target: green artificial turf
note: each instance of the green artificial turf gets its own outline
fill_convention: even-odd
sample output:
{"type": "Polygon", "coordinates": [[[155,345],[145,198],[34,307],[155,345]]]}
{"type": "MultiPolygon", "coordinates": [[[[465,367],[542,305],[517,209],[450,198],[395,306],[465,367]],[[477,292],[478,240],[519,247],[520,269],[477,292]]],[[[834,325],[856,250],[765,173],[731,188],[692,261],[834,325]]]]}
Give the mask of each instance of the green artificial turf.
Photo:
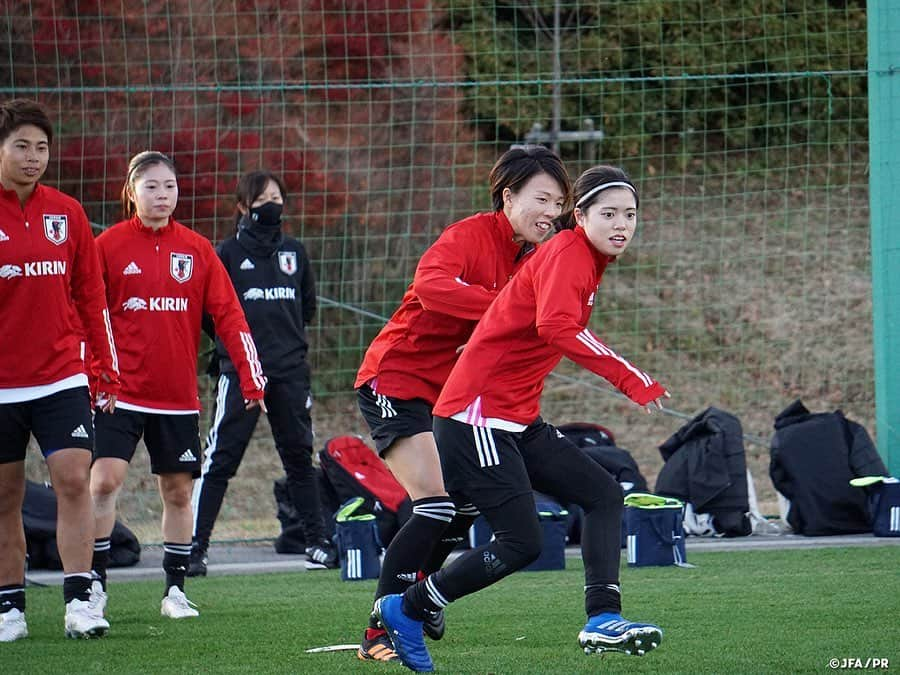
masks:
{"type": "MultiPolygon", "coordinates": [[[[770,673],[828,672],[831,658],[888,658],[891,671],[900,667],[900,546],[701,553],[689,556],[696,568],[622,568],[625,617],[660,624],[665,631],[661,648],[642,658],[613,654],[602,657],[583,655],[575,638],[584,621],[581,563],[570,558],[567,571],[519,573],[447,609],[447,637],[429,645],[438,673],[770,673]]],[[[188,596],[200,606],[200,619],[173,620],[160,618],[161,581],[118,583],[110,587],[110,635],[103,640],[74,641],[63,638],[63,608],[60,587],[31,588],[27,590],[29,638],[0,646],[2,673],[409,673],[398,664],[358,662],[353,652],[305,654],[307,647],[358,642],[365,626],[375,582],[341,582],[337,571],[249,576],[222,576],[188,580],[188,596]]]]}

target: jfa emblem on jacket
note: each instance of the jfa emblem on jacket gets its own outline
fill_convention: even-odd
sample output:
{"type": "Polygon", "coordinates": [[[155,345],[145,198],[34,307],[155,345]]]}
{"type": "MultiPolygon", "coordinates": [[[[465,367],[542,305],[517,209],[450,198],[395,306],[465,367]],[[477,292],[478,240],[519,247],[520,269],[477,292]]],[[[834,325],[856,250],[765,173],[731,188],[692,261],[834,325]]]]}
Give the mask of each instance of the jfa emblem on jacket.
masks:
{"type": "Polygon", "coordinates": [[[191,278],[193,269],[193,256],[189,254],[173,253],[170,254],[170,274],[177,282],[182,283],[186,282],[191,278]]]}
{"type": "Polygon", "coordinates": [[[279,266],[282,272],[291,275],[295,274],[297,270],[297,256],[295,251],[279,251],[278,256],[279,266]]]}
{"type": "Polygon", "coordinates": [[[44,233],[47,239],[52,243],[56,245],[60,245],[66,241],[68,236],[67,215],[53,215],[43,214],[44,233]]]}

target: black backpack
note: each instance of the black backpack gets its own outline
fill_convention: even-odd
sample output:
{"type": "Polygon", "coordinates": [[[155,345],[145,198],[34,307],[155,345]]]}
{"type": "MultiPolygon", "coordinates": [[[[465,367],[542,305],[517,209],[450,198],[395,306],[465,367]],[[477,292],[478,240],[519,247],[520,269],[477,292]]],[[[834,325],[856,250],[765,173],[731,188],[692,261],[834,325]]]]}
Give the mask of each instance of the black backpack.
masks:
{"type": "Polygon", "coordinates": [[[812,413],[797,399],[775,418],[775,430],[770,449],[770,475],[776,489],[791,502],[786,518],[795,533],[810,536],[831,535],[872,532],[872,525],[865,491],[850,486],[849,480],[862,476],[886,476],[888,472],[871,439],[864,427],[846,418],[840,410],[830,413],[812,413]]]}
{"type": "MultiPolygon", "coordinates": [[[[287,485],[287,476],[281,476],[273,482],[273,491],[277,509],[276,515],[281,525],[281,532],[274,542],[274,548],[278,554],[304,554],[307,544],[301,520],[291,498],[287,485]]],[[[334,495],[330,484],[325,478],[320,467],[314,467],[319,494],[324,528],[324,535],[329,539],[333,538],[335,526],[333,517],[340,504],[334,495]]]]}
{"type": "Polygon", "coordinates": [[[714,407],[710,407],[685,424],[659,447],[665,463],[658,476],[655,491],[659,495],[677,498],[689,503],[695,513],[710,514],[714,531],[727,537],[746,536],[752,533],[752,524],[748,515],[750,509],[746,459],[741,422],[734,415],[714,407]]]}
{"type": "MultiPolygon", "coordinates": [[[[26,481],[25,495],[22,507],[22,516],[25,535],[29,569],[62,570],[62,565],[57,546],[56,536],[57,514],[57,499],[50,485],[26,481]]],[[[141,549],[139,541],[132,531],[120,522],[116,520],[110,539],[109,567],[122,567],[135,565],[140,561],[141,549]]]]}

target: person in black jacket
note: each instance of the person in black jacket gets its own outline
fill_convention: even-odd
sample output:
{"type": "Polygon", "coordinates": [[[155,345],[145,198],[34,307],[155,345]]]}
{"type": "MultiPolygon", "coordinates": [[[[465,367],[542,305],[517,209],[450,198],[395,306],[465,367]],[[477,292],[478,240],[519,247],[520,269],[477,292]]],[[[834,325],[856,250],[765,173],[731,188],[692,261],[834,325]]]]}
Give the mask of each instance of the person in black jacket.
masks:
{"type": "MultiPolygon", "coordinates": [[[[336,568],[337,554],[325,535],[317,484],[312,464],[313,440],[311,420],[310,371],[306,358],[308,347],[305,329],[317,310],[314,278],[304,245],[283,233],[281,217],[286,193],[284,183],[269,171],[253,171],[241,177],[237,190],[236,234],[219,245],[217,251],[228,272],[243,307],[268,380],[265,399],[274,440],[286,473],[289,495],[301,519],[309,569],[336,568]]],[[[195,482],[193,497],[195,522],[188,576],[206,576],[208,549],[211,533],[229,482],[237,471],[259,417],[259,408],[246,410],[234,367],[220,339],[215,340],[220,373],[213,422],[208,436],[201,478],[195,482]]]]}

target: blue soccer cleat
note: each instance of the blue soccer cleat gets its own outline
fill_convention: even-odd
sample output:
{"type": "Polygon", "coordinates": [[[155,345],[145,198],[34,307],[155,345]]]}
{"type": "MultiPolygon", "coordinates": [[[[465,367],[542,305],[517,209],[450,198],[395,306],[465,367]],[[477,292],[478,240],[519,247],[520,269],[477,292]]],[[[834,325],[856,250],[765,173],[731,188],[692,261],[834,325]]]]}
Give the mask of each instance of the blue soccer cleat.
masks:
{"type": "Polygon", "coordinates": [[[610,651],[620,652],[631,655],[641,656],[658,647],[662,639],[662,629],[657,626],[650,624],[630,622],[622,618],[620,614],[610,613],[604,613],[590,618],[578,637],[579,643],[586,654],[599,653],[610,651]]]}
{"type": "Polygon", "coordinates": [[[392,594],[381,597],[377,600],[374,607],[374,613],[386,630],[395,650],[401,661],[405,666],[416,672],[433,672],[434,668],[433,662],[426,647],[423,635],[423,622],[414,620],[406,615],[402,609],[402,596],[398,594],[392,594]]]}

